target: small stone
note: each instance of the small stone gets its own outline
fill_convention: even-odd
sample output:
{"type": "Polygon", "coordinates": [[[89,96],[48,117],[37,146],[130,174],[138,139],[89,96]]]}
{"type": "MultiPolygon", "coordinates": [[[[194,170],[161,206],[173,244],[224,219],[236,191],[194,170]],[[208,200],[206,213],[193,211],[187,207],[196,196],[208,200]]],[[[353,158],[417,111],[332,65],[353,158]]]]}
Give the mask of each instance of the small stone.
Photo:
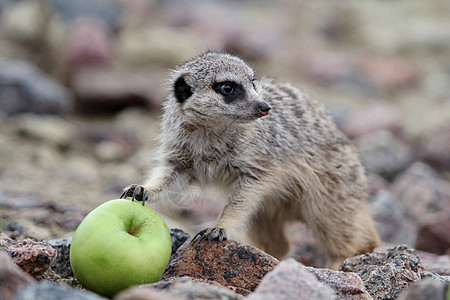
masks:
{"type": "Polygon", "coordinates": [[[415,220],[407,215],[406,209],[400,201],[388,190],[381,190],[374,196],[373,196],[370,202],[371,208],[376,225],[376,228],[383,242],[396,245],[401,244],[405,244],[411,247],[415,247],[417,239],[417,224],[415,220]]]}
{"type": "Polygon", "coordinates": [[[73,140],[75,133],[75,129],[72,124],[57,116],[48,115],[22,114],[14,119],[17,132],[22,135],[31,138],[39,140],[60,148],[67,148],[73,140]]]}
{"type": "Polygon", "coordinates": [[[177,251],[179,247],[185,243],[189,238],[190,237],[189,234],[180,229],[176,228],[170,228],[170,233],[172,241],[172,256],[177,251]]]}
{"type": "Polygon", "coordinates": [[[404,245],[400,245],[383,251],[365,254],[346,259],[340,267],[341,271],[357,273],[362,279],[367,290],[374,299],[396,299],[402,291],[406,289],[411,283],[421,280],[420,274],[423,270],[418,256],[415,250],[404,245]]]}
{"type": "Polygon", "coordinates": [[[278,264],[278,260],[262,251],[250,245],[242,245],[232,241],[227,240],[222,242],[216,241],[207,242],[207,239],[201,240],[201,236],[196,236],[183,244],[174,255],[166,270],[161,277],[162,280],[168,280],[174,277],[181,277],[185,276],[219,284],[228,288],[240,294],[246,295],[255,290],[262,278],[278,264]]]}
{"type": "Polygon", "coordinates": [[[253,294],[247,297],[248,300],[255,300],[276,299],[281,300],[300,299],[336,299],[336,295],[332,289],[320,281],[304,266],[293,259],[289,258],[280,262],[274,269],[265,276],[253,294]]]}
{"type": "Polygon", "coordinates": [[[395,196],[402,202],[407,211],[408,215],[419,221],[426,218],[427,215],[431,213],[438,212],[450,206],[450,183],[444,179],[430,166],[421,162],[415,162],[404,172],[397,177],[391,186],[391,190],[395,196]]]}
{"type": "Polygon", "coordinates": [[[450,276],[450,256],[448,255],[438,255],[431,253],[423,251],[418,250],[417,252],[421,261],[422,264],[425,270],[437,273],[437,274],[446,276],[450,276]]]}
{"type": "Polygon", "coordinates": [[[443,171],[450,171],[450,123],[446,123],[448,124],[442,126],[426,135],[422,140],[420,145],[421,151],[420,157],[426,162],[437,169],[443,171]]]}
{"type": "Polygon", "coordinates": [[[393,178],[407,167],[413,157],[410,149],[407,145],[397,138],[390,132],[386,130],[380,130],[375,132],[365,135],[356,140],[355,143],[360,152],[362,161],[364,165],[369,171],[380,175],[389,180],[393,178]]]}
{"type": "Polygon", "coordinates": [[[64,278],[71,277],[75,276],[72,269],[70,262],[70,247],[72,238],[66,238],[64,239],[57,239],[46,241],[49,245],[56,249],[57,253],[57,257],[53,262],[51,266],[52,270],[64,278]]]}
{"type": "Polygon", "coordinates": [[[447,283],[431,279],[426,279],[418,283],[411,285],[407,290],[400,294],[397,300],[417,300],[448,299],[447,293],[449,285],[448,281],[447,283]]]}
{"type": "Polygon", "coordinates": [[[31,284],[36,281],[16,265],[8,255],[2,251],[0,251],[0,298],[4,300],[8,300],[12,299],[17,290],[29,284],[31,284]]]}
{"type": "Polygon", "coordinates": [[[345,272],[326,269],[319,269],[307,267],[310,272],[315,275],[318,280],[323,283],[330,287],[335,291],[337,295],[337,299],[355,299],[367,300],[372,299],[371,295],[367,291],[362,280],[356,273],[350,272],[345,272]]]}
{"type": "Polygon", "coordinates": [[[416,248],[422,250],[438,254],[442,254],[447,253],[450,249],[450,206],[448,208],[436,213],[430,214],[422,220],[419,230],[418,234],[418,238],[416,248]]]}
{"type": "Polygon", "coordinates": [[[32,300],[36,299],[57,300],[63,299],[66,300],[106,300],[107,298],[102,297],[89,291],[66,287],[49,281],[44,280],[42,281],[28,285],[26,287],[19,289],[17,293],[14,298],[14,300],[32,300]]]}
{"type": "Polygon", "coordinates": [[[38,276],[43,274],[51,265],[55,259],[57,254],[57,251],[47,244],[40,242],[35,242],[29,239],[17,241],[8,238],[0,234],[0,248],[2,248],[13,258],[14,262],[26,272],[33,276],[38,276]]]}

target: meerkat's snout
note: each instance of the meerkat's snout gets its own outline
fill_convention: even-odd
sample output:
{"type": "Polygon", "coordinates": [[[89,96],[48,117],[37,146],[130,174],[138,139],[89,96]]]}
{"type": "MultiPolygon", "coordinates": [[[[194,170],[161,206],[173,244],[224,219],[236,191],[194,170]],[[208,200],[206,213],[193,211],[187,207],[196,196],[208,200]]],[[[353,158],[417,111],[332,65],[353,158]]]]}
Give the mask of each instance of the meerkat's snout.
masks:
{"type": "Polygon", "coordinates": [[[257,106],[258,111],[261,116],[265,116],[269,114],[269,110],[272,108],[265,103],[263,101],[261,104],[260,102],[257,106]]]}

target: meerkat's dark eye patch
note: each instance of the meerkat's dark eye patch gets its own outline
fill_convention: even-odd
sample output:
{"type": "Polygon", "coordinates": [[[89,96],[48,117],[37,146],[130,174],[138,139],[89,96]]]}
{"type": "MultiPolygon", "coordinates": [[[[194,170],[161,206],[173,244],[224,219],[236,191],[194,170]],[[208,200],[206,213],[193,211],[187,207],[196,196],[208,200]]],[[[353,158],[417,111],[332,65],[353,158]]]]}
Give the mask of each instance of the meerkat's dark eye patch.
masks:
{"type": "Polygon", "coordinates": [[[174,94],[176,98],[179,103],[182,103],[187,99],[193,94],[192,89],[186,82],[183,76],[181,76],[175,81],[174,88],[174,94]]]}
{"type": "Polygon", "coordinates": [[[214,91],[224,96],[225,102],[230,103],[236,100],[244,91],[243,87],[239,84],[234,82],[222,82],[218,83],[215,83],[213,87],[214,91]]]}

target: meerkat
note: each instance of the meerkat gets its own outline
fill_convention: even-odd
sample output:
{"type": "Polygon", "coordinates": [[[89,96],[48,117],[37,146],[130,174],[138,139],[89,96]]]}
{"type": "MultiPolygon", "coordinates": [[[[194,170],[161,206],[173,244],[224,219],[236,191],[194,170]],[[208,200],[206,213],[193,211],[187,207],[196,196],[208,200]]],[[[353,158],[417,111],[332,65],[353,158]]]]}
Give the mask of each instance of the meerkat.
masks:
{"type": "Polygon", "coordinates": [[[346,137],[339,131],[323,105],[313,100],[299,89],[289,84],[279,83],[267,78],[259,79],[255,76],[254,70],[241,59],[226,53],[208,52],[177,66],[171,73],[169,94],[164,105],[161,126],[159,154],[156,165],[143,185],[133,184],[125,188],[121,198],[130,197],[134,200],[154,202],[160,201],[165,193],[172,191],[182,191],[192,183],[201,186],[214,184],[226,188],[227,202],[215,226],[202,230],[199,234],[208,239],[228,239],[251,244],[280,259],[288,253],[289,243],[284,230],[290,222],[301,221],[309,227],[323,246],[329,259],[329,266],[336,269],[345,258],[372,251],[380,242],[369,208],[366,177],[357,152],[346,137]]]}

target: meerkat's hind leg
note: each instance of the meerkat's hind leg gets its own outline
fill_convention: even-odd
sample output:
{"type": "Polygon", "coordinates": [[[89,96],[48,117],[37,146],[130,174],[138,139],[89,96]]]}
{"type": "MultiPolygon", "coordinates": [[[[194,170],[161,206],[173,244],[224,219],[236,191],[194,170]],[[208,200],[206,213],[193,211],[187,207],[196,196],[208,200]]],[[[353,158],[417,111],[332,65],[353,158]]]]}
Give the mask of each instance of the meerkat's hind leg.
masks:
{"type": "Polygon", "coordinates": [[[257,214],[252,219],[248,233],[248,238],[250,243],[279,259],[286,257],[290,248],[290,243],[286,235],[286,226],[291,221],[288,210],[292,209],[284,206],[284,204],[281,199],[280,201],[267,202],[257,214]]]}

